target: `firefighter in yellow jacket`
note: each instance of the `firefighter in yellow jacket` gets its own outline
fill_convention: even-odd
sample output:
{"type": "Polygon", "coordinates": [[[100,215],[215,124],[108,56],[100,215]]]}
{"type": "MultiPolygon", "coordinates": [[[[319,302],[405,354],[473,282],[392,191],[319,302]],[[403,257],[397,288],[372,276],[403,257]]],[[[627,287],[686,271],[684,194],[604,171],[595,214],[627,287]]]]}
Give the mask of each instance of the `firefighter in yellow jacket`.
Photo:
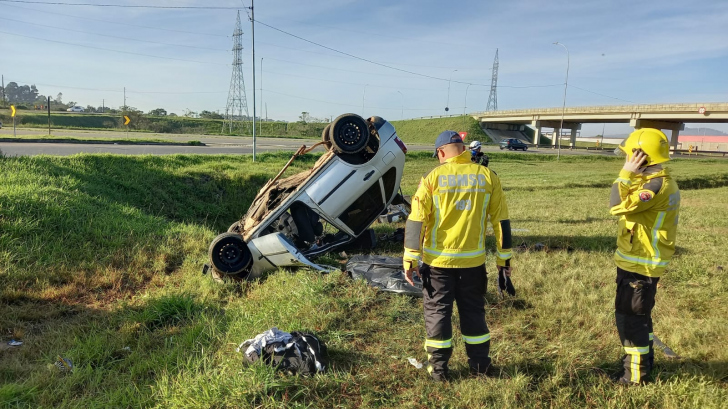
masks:
{"type": "Polygon", "coordinates": [[[425,348],[428,353],[428,371],[435,381],[447,380],[449,359],[452,353],[452,332],[451,319],[454,301],[458,306],[462,333],[471,370],[477,374],[485,373],[490,365],[490,334],[485,321],[485,294],[487,283],[485,264],[485,240],[488,217],[492,225],[497,243],[497,264],[502,273],[509,276],[512,244],[510,224],[505,198],[498,176],[488,168],[471,162],[471,157],[458,133],[446,130],[438,136],[435,146],[440,165],[423,178],[412,200],[412,211],[406,223],[403,264],[407,279],[412,284],[413,274],[420,276],[423,282],[424,309],[426,332],[425,348]]]}
{"type": "Polygon", "coordinates": [[[654,307],[657,283],[668,265],[675,250],[676,232],[679,218],[680,192],[676,183],[661,165],[669,160],[669,143],[667,138],[660,130],[645,128],[634,132],[617,148],[627,155],[627,161],[613,185],[610,200],[610,213],[619,217],[617,247],[614,257],[617,267],[615,310],[616,323],[619,335],[625,354],[623,358],[624,370],[618,374],[617,381],[624,384],[639,384],[650,374],[654,360],[653,333],[651,312],[654,307]]]}

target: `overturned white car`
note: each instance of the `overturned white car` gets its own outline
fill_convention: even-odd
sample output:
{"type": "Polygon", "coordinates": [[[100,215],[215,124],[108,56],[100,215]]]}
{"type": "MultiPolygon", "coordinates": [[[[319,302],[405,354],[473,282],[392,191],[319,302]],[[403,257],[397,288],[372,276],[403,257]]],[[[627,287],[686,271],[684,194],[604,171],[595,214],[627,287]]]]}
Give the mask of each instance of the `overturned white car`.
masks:
{"type": "MultiPolygon", "coordinates": [[[[323,130],[322,143],[328,149],[310,170],[280,179],[288,164],[259,191],[246,214],[224,233],[215,238],[209,247],[209,261],[213,276],[217,278],[226,277],[238,280],[258,278],[263,272],[286,266],[308,266],[323,271],[334,270],[330,267],[317,265],[312,260],[319,256],[356,240],[385,210],[396,198],[401,199],[399,192],[407,148],[397,136],[393,125],[378,116],[365,120],[356,114],[343,114],[323,130]]],[[[303,146],[291,159],[290,163],[306,150],[303,146]]]]}

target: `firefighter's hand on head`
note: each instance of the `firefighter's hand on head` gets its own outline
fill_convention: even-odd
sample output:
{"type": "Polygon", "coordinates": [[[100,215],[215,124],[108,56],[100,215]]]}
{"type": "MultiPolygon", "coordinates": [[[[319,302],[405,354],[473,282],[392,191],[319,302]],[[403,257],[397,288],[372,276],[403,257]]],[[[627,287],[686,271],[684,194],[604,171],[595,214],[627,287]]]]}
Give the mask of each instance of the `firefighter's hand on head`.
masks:
{"type": "Polygon", "coordinates": [[[410,263],[410,267],[404,271],[406,281],[411,285],[415,286],[414,281],[414,274],[421,278],[419,271],[418,264],[416,263],[410,263]]]}
{"type": "Polygon", "coordinates": [[[647,155],[641,150],[636,150],[632,155],[628,157],[623,168],[625,170],[636,174],[640,174],[645,170],[642,167],[647,160],[647,155]]]}

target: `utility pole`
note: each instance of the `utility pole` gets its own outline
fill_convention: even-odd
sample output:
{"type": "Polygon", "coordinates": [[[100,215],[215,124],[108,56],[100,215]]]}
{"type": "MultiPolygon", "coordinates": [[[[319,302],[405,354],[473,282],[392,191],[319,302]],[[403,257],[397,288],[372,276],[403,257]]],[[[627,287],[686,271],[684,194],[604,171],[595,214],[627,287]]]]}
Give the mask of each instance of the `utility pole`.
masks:
{"type": "Polygon", "coordinates": [[[468,90],[470,85],[472,85],[473,84],[468,84],[468,86],[466,88],[464,100],[463,117],[463,121],[464,129],[467,124],[466,119],[467,100],[467,98],[468,90]]]}
{"type": "MultiPolygon", "coordinates": [[[[261,102],[261,123],[264,110],[263,97],[263,58],[261,58],[260,79],[261,84],[260,88],[261,94],[260,98],[261,102]]],[[[260,125],[260,132],[262,132],[262,125],[260,125]]]]}
{"type": "Polygon", "coordinates": [[[251,0],[251,19],[252,31],[251,29],[252,37],[252,70],[253,92],[253,124],[252,128],[253,144],[253,163],[256,159],[256,125],[255,127],[256,119],[256,90],[255,83],[256,85],[255,74],[255,48],[254,25],[254,0],[251,0]]]}
{"type": "Polygon", "coordinates": [[[126,95],[125,86],[124,89],[124,95],[123,93],[124,97],[123,96],[124,100],[124,104],[123,111],[126,112],[127,105],[126,100],[126,95]]]}
{"type": "Polygon", "coordinates": [[[566,99],[567,93],[568,83],[568,79],[570,60],[569,51],[567,47],[563,44],[557,41],[552,44],[559,45],[565,48],[567,53],[567,65],[566,72],[564,93],[562,111],[561,122],[559,130],[558,141],[558,145],[557,160],[561,159],[560,158],[560,154],[561,134],[563,128],[563,124],[564,120],[566,99]]]}
{"type": "Polygon", "coordinates": [[[47,98],[47,104],[48,124],[48,134],[50,137],[51,133],[51,110],[50,108],[51,100],[49,95],[47,98]]]}
{"type": "Polygon", "coordinates": [[[459,70],[455,69],[450,73],[449,81],[448,82],[448,86],[447,101],[445,109],[445,112],[446,116],[449,110],[449,104],[450,90],[451,78],[453,73],[459,70]]]}
{"type": "Polygon", "coordinates": [[[105,113],[105,99],[102,99],[102,113],[105,113]]]}
{"type": "Polygon", "coordinates": [[[4,84],[4,75],[2,75],[2,97],[3,107],[7,106],[6,105],[6,94],[4,84]]]}

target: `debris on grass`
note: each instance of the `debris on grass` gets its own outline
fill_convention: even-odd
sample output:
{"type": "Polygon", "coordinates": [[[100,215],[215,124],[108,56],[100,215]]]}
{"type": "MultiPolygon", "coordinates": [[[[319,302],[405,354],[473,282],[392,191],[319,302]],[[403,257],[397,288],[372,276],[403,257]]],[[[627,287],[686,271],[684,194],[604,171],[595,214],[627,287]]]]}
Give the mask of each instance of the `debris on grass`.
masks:
{"type": "Polygon", "coordinates": [[[408,362],[413,366],[418,369],[419,369],[423,368],[423,364],[419,362],[414,358],[410,357],[409,359],[408,357],[408,362]]]}
{"type": "Polygon", "coordinates": [[[7,344],[12,347],[22,346],[24,342],[15,340],[10,340],[7,344]]]}
{"type": "Polygon", "coordinates": [[[57,358],[56,362],[53,364],[63,373],[69,373],[73,371],[74,367],[72,362],[71,359],[67,358],[63,358],[59,355],[57,358]]]}

